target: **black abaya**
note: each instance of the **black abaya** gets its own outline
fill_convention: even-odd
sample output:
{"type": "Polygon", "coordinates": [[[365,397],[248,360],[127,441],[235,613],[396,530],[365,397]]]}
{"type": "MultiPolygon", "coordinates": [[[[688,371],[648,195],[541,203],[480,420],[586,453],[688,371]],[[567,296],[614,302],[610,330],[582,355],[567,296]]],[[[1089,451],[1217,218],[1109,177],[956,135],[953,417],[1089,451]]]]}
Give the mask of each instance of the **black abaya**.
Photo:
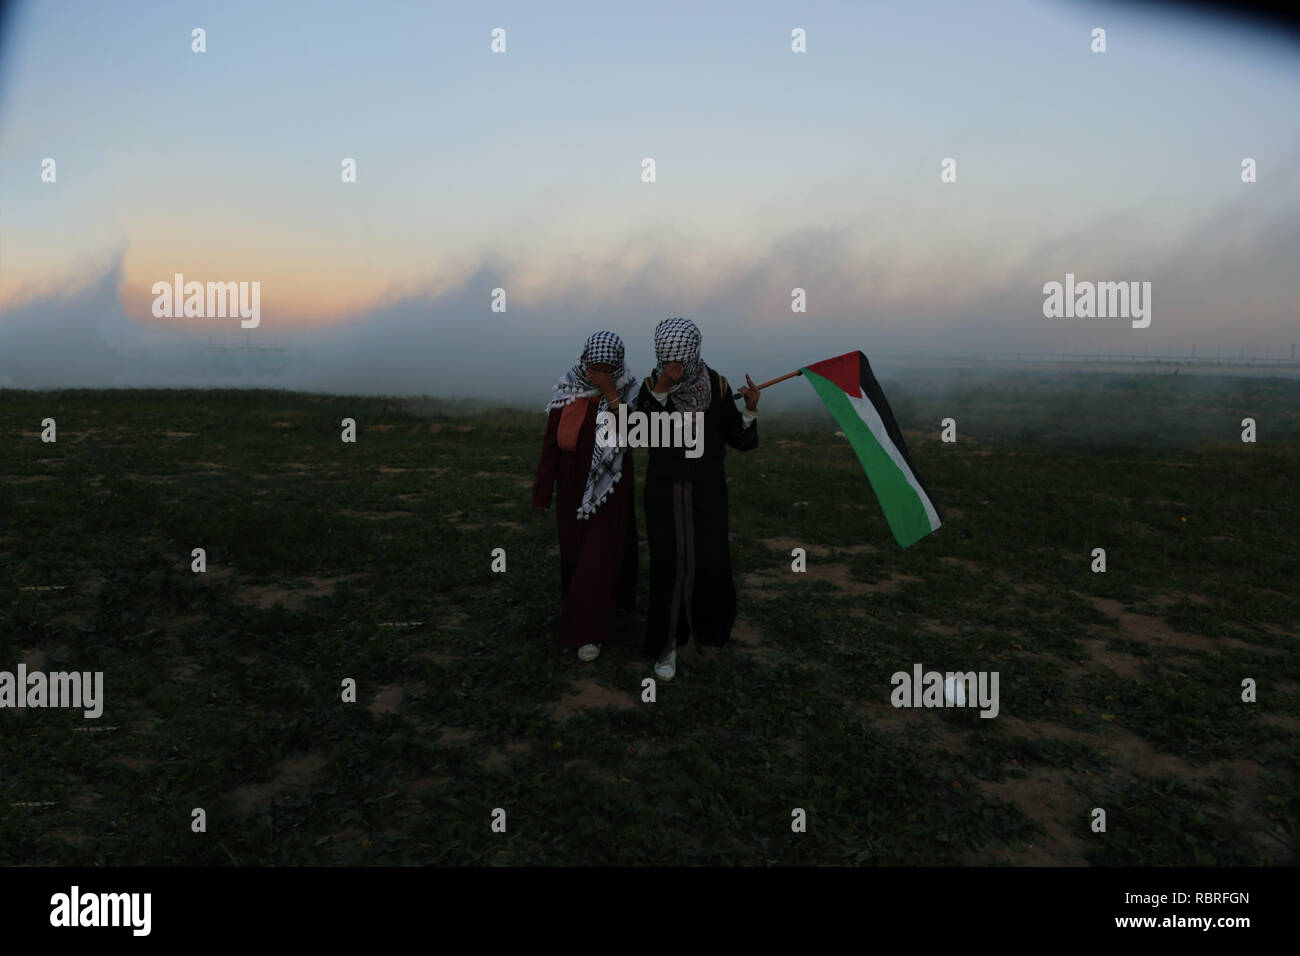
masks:
{"type": "MultiPolygon", "coordinates": [[[[725,444],[743,452],[758,446],[757,421],[746,424],[724,381],[709,368],[712,399],[704,415],[702,456],[688,459],[683,448],[650,448],[644,488],[644,500],[651,578],[644,653],[657,660],[673,644],[683,646],[693,634],[699,644],[719,646],[727,642],[736,618],[736,593],[730,556],[727,488],[724,466],[725,444]]],[[[671,394],[663,406],[652,396],[648,382],[642,385],[636,408],[647,413],[676,410],[671,394]]]]}

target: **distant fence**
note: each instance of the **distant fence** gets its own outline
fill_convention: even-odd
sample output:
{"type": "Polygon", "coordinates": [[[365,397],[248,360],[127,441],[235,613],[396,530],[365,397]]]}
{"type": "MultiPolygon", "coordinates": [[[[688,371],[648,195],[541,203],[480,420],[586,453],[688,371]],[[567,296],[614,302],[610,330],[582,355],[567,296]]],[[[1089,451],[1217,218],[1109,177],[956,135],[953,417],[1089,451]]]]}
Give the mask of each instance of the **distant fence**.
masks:
{"type": "Polygon", "coordinates": [[[1131,365],[1136,364],[1193,365],[1204,366],[1259,366],[1300,370],[1300,359],[1267,357],[1186,355],[1182,356],[1166,355],[1103,353],[982,352],[964,353],[881,352],[874,355],[882,359],[917,361],[969,361],[1023,363],[1048,362],[1064,364],[1106,363],[1131,365]]]}

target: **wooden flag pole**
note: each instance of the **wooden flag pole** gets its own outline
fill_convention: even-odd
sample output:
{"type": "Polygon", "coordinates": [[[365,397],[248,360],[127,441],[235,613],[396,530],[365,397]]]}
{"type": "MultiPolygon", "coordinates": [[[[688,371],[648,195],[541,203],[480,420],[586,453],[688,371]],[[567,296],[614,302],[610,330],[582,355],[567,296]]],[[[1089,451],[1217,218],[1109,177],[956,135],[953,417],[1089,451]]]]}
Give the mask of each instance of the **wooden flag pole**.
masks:
{"type": "MultiPolygon", "coordinates": [[[[802,370],[796,370],[756,386],[759,391],[770,386],[793,377],[802,375],[802,370]]],[[[744,397],[737,393],[731,395],[732,400],[744,397]]]]}
{"type": "Polygon", "coordinates": [[[760,391],[765,388],[793,377],[802,375],[802,370],[800,369],[786,374],[764,383],[757,386],[760,391]]]}

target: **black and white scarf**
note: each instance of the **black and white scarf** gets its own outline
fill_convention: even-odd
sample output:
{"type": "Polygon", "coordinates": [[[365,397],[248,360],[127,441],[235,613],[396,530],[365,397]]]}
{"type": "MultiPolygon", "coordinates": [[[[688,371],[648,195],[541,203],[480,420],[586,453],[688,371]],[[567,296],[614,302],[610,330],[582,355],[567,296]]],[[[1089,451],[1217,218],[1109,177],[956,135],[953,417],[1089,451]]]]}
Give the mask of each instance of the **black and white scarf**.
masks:
{"type": "Polygon", "coordinates": [[[657,363],[654,372],[654,382],[657,383],[666,365],[675,362],[683,364],[683,378],[668,391],[672,395],[675,409],[686,412],[706,411],[709,407],[712,395],[707,366],[700,357],[702,335],[694,323],[687,318],[675,317],[664,320],[657,325],[654,336],[657,363]]]}
{"type": "MultiPolygon", "coordinates": [[[[636,376],[626,368],[624,361],[624,345],[619,335],[606,331],[599,331],[589,337],[577,361],[553,387],[553,397],[546,407],[548,411],[568,405],[580,398],[601,395],[587,376],[587,366],[603,363],[614,366],[615,370],[611,376],[624,404],[631,406],[636,394],[636,376]]],[[[577,513],[577,519],[588,520],[607,498],[621,478],[624,449],[614,444],[606,447],[601,444],[605,430],[598,422],[596,438],[583,499],[577,513]]],[[[608,411],[608,401],[602,396],[596,413],[608,411]]]]}

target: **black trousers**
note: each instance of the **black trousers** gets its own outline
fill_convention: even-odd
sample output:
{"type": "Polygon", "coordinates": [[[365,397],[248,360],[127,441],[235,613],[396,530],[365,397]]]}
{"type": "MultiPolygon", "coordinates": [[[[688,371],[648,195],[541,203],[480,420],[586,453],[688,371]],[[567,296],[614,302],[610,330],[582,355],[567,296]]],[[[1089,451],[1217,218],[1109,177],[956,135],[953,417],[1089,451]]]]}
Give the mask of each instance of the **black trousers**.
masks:
{"type": "Polygon", "coordinates": [[[650,556],[650,590],[644,652],[654,660],[665,654],[674,638],[677,646],[684,646],[693,635],[699,645],[721,646],[728,641],[736,618],[736,592],[733,577],[728,534],[728,498],[725,477],[710,480],[674,481],[648,476],[644,486],[645,519],[650,556]]]}

